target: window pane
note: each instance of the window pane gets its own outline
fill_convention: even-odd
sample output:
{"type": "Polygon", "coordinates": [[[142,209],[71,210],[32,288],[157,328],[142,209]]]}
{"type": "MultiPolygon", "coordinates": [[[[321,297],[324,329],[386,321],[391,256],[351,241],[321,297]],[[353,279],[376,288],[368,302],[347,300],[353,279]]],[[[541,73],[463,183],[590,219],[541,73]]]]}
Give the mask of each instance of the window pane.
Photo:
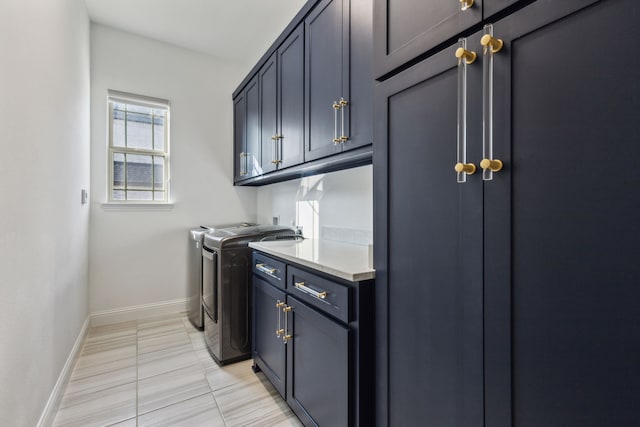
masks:
{"type": "Polygon", "coordinates": [[[154,156],[154,190],[164,190],[164,158],[160,156],[154,156]]]}
{"type": "Polygon", "coordinates": [[[113,140],[112,142],[113,146],[125,147],[125,121],[124,123],[125,114],[123,111],[119,111],[114,109],[113,112],[113,131],[112,136],[113,140]]]}
{"type": "Polygon", "coordinates": [[[121,111],[125,111],[126,109],[126,104],[123,103],[113,102],[113,109],[116,110],[121,111]]]}
{"type": "Polygon", "coordinates": [[[127,147],[133,148],[152,149],[152,131],[151,116],[147,114],[131,113],[127,111],[127,147]]]}
{"type": "Polygon", "coordinates": [[[133,104],[127,104],[127,111],[129,112],[140,113],[148,115],[151,115],[153,110],[152,108],[142,106],[138,106],[133,104]]]}
{"type": "Polygon", "coordinates": [[[154,191],[154,200],[157,201],[164,201],[165,193],[162,191],[158,192],[157,190],[155,193],[154,191]]]}
{"type": "MultiPolygon", "coordinates": [[[[124,154],[120,153],[113,153],[113,188],[124,188],[125,174],[125,158],[124,154]]],[[[124,193],[122,196],[124,197],[124,193]]]]}
{"type": "Polygon", "coordinates": [[[151,201],[152,199],[152,191],[127,191],[127,200],[131,201],[132,200],[151,201]]]}
{"type": "Polygon", "coordinates": [[[125,191],[123,190],[113,190],[112,199],[113,200],[125,200],[125,191]]]}
{"type": "MultiPolygon", "coordinates": [[[[165,120],[164,119],[164,115],[160,116],[154,116],[154,150],[164,150],[164,139],[165,131],[164,124],[165,120]]],[[[162,111],[159,113],[164,114],[162,111]]]]}
{"type": "Polygon", "coordinates": [[[127,172],[126,176],[128,189],[152,189],[152,156],[126,154],[127,172]]]}

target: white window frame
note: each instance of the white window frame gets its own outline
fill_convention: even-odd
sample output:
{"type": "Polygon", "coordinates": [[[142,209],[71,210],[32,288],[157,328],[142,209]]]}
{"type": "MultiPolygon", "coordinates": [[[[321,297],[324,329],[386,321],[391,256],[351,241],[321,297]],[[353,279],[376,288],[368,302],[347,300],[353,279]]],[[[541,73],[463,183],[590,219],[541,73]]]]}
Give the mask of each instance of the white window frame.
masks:
{"type": "MultiPolygon", "coordinates": [[[[141,204],[158,205],[170,204],[170,152],[170,104],[168,100],[110,90],[109,89],[107,102],[108,116],[108,178],[107,203],[111,204],[134,205],[141,204]],[[147,155],[152,156],[163,157],[164,161],[163,181],[164,195],[163,200],[154,200],[156,192],[154,188],[155,176],[152,175],[152,200],[132,199],[119,200],[113,198],[114,184],[114,153],[147,155]],[[165,111],[164,120],[164,150],[145,149],[117,146],[113,145],[113,103],[119,103],[163,110],[165,111]]],[[[125,198],[127,194],[126,163],[125,163],[125,198]]],[[[126,114],[125,117],[125,142],[127,137],[126,126],[126,114]]],[[[155,171],[152,161],[152,174],[155,171]]]]}

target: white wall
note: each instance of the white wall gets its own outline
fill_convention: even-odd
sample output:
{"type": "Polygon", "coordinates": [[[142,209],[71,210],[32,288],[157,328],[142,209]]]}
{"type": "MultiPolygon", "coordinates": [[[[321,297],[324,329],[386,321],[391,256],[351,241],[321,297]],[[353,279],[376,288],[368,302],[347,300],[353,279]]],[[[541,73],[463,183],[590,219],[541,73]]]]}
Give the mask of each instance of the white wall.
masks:
{"type": "Polygon", "coordinates": [[[91,84],[92,90],[91,163],[91,182],[92,186],[90,252],[90,311],[95,312],[186,298],[187,230],[192,226],[256,219],[256,191],[252,188],[237,188],[232,186],[232,92],[243,76],[243,67],[205,55],[96,24],[91,25],[91,84]],[[106,201],[107,178],[107,159],[106,96],[109,89],[168,99],[171,103],[170,143],[171,147],[171,197],[175,203],[171,210],[107,210],[101,204],[106,201]]]}
{"type": "Polygon", "coordinates": [[[0,220],[0,426],[32,426],[36,424],[88,314],[87,268],[89,207],[80,203],[81,188],[89,189],[89,138],[90,104],[89,24],[83,0],[3,0],[0,4],[0,196],[1,201],[0,220]]]}
{"type": "Polygon", "coordinates": [[[372,165],[357,168],[308,177],[258,188],[258,219],[260,223],[270,224],[274,216],[279,217],[279,223],[285,225],[302,225],[304,237],[319,237],[359,244],[372,243],[373,215],[373,202],[372,165]],[[312,211],[317,215],[315,235],[308,218],[312,211]]]}

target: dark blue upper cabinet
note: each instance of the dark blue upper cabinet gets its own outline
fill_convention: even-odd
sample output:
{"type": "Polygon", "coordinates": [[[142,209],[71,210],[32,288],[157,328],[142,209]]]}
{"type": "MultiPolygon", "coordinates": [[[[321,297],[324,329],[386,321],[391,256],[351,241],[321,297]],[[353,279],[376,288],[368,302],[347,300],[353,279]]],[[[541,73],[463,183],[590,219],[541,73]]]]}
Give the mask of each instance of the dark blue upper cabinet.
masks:
{"type": "MultiPolygon", "coordinates": [[[[307,137],[305,157],[307,161],[339,152],[341,148],[340,141],[341,119],[339,107],[334,108],[341,98],[348,99],[348,83],[349,63],[348,58],[349,36],[349,13],[348,8],[349,0],[325,0],[320,2],[305,20],[305,61],[307,77],[305,81],[307,137]]],[[[348,120],[345,124],[348,132],[348,120]]]]}
{"type": "Polygon", "coordinates": [[[480,23],[483,18],[489,17],[520,0],[375,0],[375,77],[380,78],[401,66],[418,58],[427,52],[450,41],[461,33],[480,23]]]}
{"type": "Polygon", "coordinates": [[[306,112],[306,138],[305,161],[309,161],[372,143],[373,91],[372,56],[372,0],[322,0],[305,19],[305,65],[306,71],[305,88],[306,112]]]}

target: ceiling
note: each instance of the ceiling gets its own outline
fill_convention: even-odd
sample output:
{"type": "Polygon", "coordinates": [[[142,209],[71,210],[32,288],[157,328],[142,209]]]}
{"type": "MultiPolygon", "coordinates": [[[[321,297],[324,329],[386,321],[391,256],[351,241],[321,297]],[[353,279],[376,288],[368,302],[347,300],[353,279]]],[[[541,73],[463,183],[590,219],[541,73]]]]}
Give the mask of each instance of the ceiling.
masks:
{"type": "Polygon", "coordinates": [[[222,59],[236,62],[249,68],[255,64],[304,4],[307,0],[85,0],[91,21],[106,25],[118,29],[215,56],[222,59]]]}

